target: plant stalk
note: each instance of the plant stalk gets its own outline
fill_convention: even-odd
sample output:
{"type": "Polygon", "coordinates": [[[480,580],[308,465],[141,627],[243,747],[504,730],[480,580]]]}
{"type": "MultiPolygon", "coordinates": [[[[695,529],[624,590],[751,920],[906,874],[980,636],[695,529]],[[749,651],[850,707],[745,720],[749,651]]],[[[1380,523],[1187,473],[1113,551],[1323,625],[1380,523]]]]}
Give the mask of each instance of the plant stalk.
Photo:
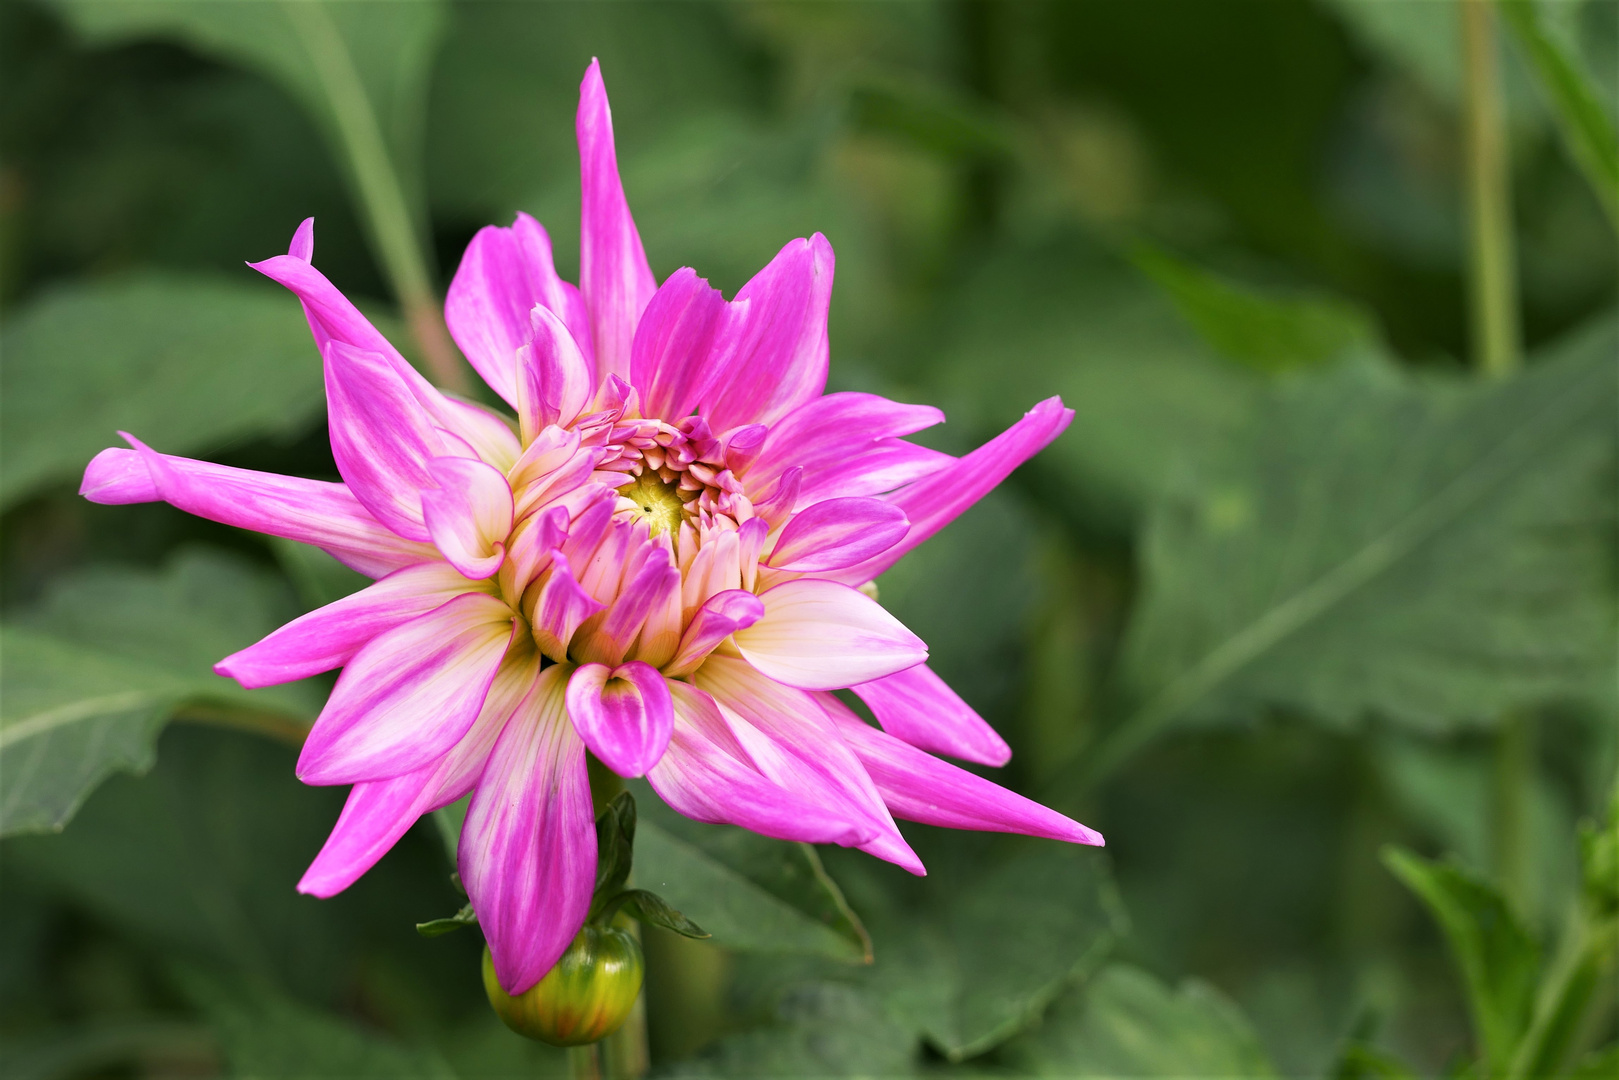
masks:
{"type": "Polygon", "coordinates": [[[571,1080],[602,1080],[602,1072],[600,1066],[600,1056],[597,1042],[585,1045],[569,1047],[566,1052],[571,1080]]]}

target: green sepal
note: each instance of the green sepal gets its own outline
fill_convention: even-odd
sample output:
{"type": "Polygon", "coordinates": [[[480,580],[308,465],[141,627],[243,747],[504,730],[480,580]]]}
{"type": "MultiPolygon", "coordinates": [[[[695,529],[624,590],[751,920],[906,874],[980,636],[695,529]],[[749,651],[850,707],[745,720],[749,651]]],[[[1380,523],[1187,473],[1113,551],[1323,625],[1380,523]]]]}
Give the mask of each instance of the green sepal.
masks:
{"type": "Polygon", "coordinates": [[[610,906],[617,909],[622,904],[622,910],[642,923],[663,928],[688,938],[699,939],[710,938],[710,934],[658,896],[650,891],[637,889],[620,893],[610,906]]]}
{"type": "Polygon", "coordinates": [[[478,921],[472,906],[469,902],[461,908],[455,915],[416,924],[416,931],[425,938],[431,938],[443,935],[467,926],[476,926],[478,921]]]}
{"type": "Polygon", "coordinates": [[[631,873],[637,816],[633,796],[627,791],[622,791],[603,808],[595,821],[598,845],[598,866],[592,907],[593,911],[621,892],[631,873]]]}

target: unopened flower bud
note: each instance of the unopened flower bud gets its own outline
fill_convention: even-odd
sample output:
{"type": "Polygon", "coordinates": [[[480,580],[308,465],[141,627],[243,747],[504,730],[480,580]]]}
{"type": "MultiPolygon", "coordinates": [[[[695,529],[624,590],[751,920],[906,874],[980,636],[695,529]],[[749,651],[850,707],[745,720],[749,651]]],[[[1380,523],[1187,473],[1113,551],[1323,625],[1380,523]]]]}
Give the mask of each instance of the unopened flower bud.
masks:
{"type": "Polygon", "coordinates": [[[614,928],[585,925],[556,964],[536,985],[516,996],[507,994],[498,982],[489,950],[484,951],[482,970],[487,996],[495,1012],[509,1028],[525,1036],[557,1046],[572,1046],[592,1043],[616,1031],[626,1020],[638,996],[644,976],[644,962],[639,944],[629,932],[614,928]]]}

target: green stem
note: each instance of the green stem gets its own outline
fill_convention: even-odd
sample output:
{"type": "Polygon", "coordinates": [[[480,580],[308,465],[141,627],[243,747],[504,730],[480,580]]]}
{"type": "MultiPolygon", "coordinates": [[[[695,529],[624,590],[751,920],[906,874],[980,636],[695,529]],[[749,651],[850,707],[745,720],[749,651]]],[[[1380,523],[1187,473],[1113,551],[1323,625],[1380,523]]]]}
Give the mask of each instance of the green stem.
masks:
{"type": "Polygon", "coordinates": [[[592,1043],[588,1045],[568,1047],[567,1052],[570,1080],[602,1080],[598,1044],[592,1043]]]}
{"type": "MultiPolygon", "coordinates": [[[[645,1005],[645,991],[643,987],[625,1023],[600,1043],[606,1062],[606,1075],[612,1080],[636,1080],[648,1071],[650,1063],[645,1005]]],[[[614,773],[593,755],[587,755],[587,766],[594,813],[599,814],[625,787],[623,779],[614,773]]],[[[627,930],[639,940],[640,936],[639,925],[633,925],[627,930]]]]}
{"type": "Polygon", "coordinates": [[[1521,916],[1531,911],[1529,801],[1536,771],[1531,718],[1522,712],[1512,711],[1499,718],[1494,762],[1492,822],[1493,844],[1492,858],[1496,878],[1506,898],[1521,916]]]}
{"type": "Polygon", "coordinates": [[[342,36],[323,4],[283,0],[284,11],[311,59],[336,125],[338,140],[357,187],[360,202],[385,273],[399,301],[407,323],[436,382],[445,388],[465,392],[469,386],[465,371],[446,332],[407,199],[377,117],[342,36]]]}
{"type": "Polygon", "coordinates": [[[202,704],[187,704],[179,707],[173,715],[172,721],[194,723],[252,733],[278,741],[297,749],[303,746],[309,730],[309,722],[280,713],[232,707],[221,707],[202,704]]]}

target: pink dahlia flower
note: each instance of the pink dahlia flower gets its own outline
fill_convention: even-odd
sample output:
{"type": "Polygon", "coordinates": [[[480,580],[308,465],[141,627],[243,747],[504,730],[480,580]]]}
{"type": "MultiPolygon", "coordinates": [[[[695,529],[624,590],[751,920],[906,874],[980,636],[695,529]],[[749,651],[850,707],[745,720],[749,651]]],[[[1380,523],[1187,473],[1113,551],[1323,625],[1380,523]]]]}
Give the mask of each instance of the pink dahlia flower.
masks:
{"type": "Polygon", "coordinates": [[[923,874],[893,819],[1102,844],[1097,832],[928,753],[1001,766],[1007,744],[926,666],[927,647],[873,599],[872,580],[972,504],[1067,427],[1072,414],[1053,397],[989,443],[958,459],[902,439],[943,419],[938,410],[859,393],[825,393],[833,251],[822,235],[792,241],[729,302],[688,268],[659,284],[650,271],[618,177],[606,91],[594,62],[585,76],[577,121],[583,179],[580,286],[559,279],[545,230],[528,215],[475,236],[448,291],[445,318],[456,343],[517,419],[445,395],[426,382],[312,264],[313,223],[299,227],[287,253],[254,265],[299,296],[324,362],[331,441],[342,484],[277,476],[160,454],[126,434],[133,449],[106,449],[88,465],[81,493],[100,504],[162,500],[204,518],[317,545],[376,584],[300,618],[215,667],[251,688],[343,669],[302,750],[296,772],[307,784],[354,785],[332,834],[299,884],[300,891],[330,897],[368,870],[420,816],[471,793],[457,862],[505,990],[519,994],[550,970],[587,918],[597,859],[586,750],[623,777],[643,776],[677,812],[787,840],[852,846],[923,874]],[[883,726],[866,725],[831,692],[849,687],[883,726]]]}

